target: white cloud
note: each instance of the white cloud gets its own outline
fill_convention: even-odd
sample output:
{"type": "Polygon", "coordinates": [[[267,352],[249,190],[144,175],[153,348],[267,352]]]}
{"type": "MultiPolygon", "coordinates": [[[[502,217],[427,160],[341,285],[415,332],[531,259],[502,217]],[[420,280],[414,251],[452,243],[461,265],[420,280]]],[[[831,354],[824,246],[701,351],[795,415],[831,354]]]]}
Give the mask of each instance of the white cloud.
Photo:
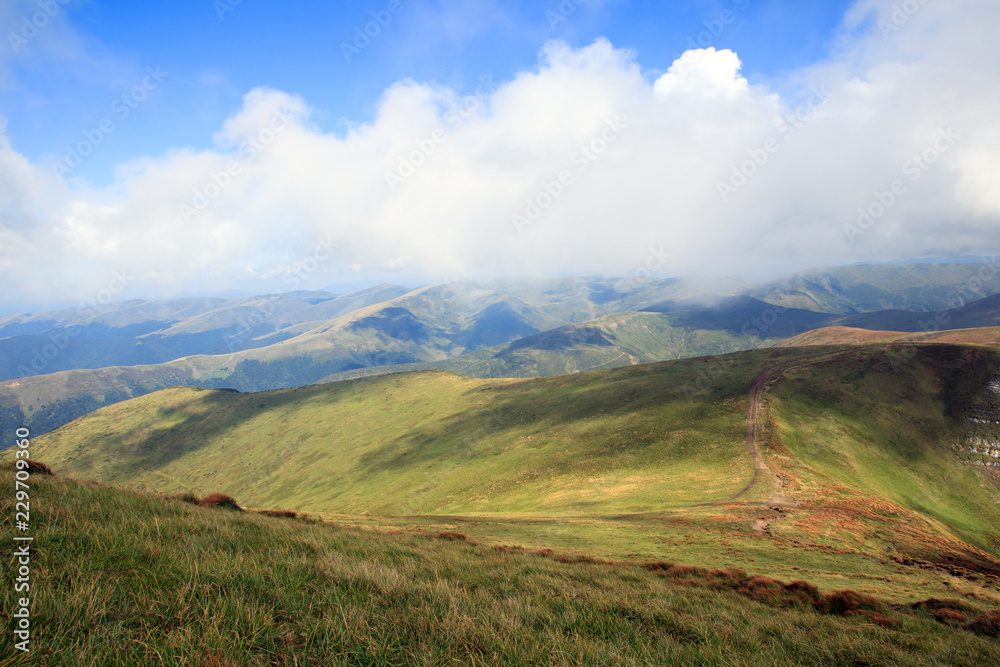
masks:
{"type": "Polygon", "coordinates": [[[1000,62],[991,33],[1000,23],[1000,6],[987,0],[927,3],[901,21],[888,0],[866,0],[852,8],[832,58],[766,87],[748,85],[735,52],[711,49],[688,51],[655,82],[645,79],[633,53],[616,49],[604,39],[579,50],[554,41],[543,48],[538,66],[470,99],[444,87],[405,80],[384,91],[373,120],[336,135],[315,128],[307,101],[277,90],[254,89],[216,134],[214,151],[181,150],[120,165],[116,185],[103,191],[70,191],[0,143],[0,170],[11,175],[0,192],[1,271],[33,300],[85,298],[101,288],[112,270],[129,270],[137,292],[282,287],[280,277],[332,237],[341,247],[312,273],[316,286],[349,276],[421,279],[535,273],[630,273],[660,246],[673,254],[666,271],[757,275],[815,265],[948,253],[995,253],[1000,242],[1000,62]],[[865,230],[844,231],[899,181],[905,188],[865,230]],[[535,206],[541,214],[518,231],[514,216],[531,217],[535,206]],[[946,147],[937,133],[950,130],[953,140],[946,147]],[[802,93],[781,98],[777,86],[802,93]]]}
{"type": "Polygon", "coordinates": [[[664,96],[679,95],[706,97],[722,96],[731,98],[746,94],[748,90],[747,81],[738,74],[742,64],[737,55],[729,50],[716,51],[714,47],[706,49],[693,49],[684,53],[654,84],[654,91],[664,96]]]}

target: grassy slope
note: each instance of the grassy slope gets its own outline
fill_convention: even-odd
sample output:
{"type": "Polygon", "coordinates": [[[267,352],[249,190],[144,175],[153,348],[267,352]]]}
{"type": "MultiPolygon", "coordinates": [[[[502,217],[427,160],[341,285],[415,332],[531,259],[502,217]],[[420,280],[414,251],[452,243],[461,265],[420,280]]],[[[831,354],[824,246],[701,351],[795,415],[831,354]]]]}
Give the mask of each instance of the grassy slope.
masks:
{"type": "MultiPolygon", "coordinates": [[[[887,628],[864,617],[819,614],[807,603],[758,602],[724,587],[714,591],[696,571],[651,571],[637,566],[563,562],[518,551],[498,551],[424,535],[386,535],[364,530],[211,509],[66,480],[33,477],[32,652],[29,664],[88,666],[175,665],[405,665],[414,664],[541,665],[602,664],[631,665],[878,665],[975,667],[1000,662],[1000,643],[934,621],[928,613],[883,608],[887,628]]],[[[10,631],[0,634],[0,665],[17,659],[10,631]]],[[[5,523],[14,511],[10,493],[0,499],[5,523]]],[[[13,608],[12,587],[4,587],[4,610],[13,608]]],[[[746,580],[753,585],[774,586],[765,580],[746,580]]],[[[3,562],[13,567],[9,550],[3,562]]]]}
{"type": "MultiPolygon", "coordinates": [[[[995,554],[1000,553],[1000,512],[996,487],[984,485],[973,468],[964,464],[947,446],[960,440],[965,424],[947,419],[948,408],[965,415],[973,397],[982,396],[984,381],[1000,372],[1000,356],[982,349],[945,346],[914,347],[912,358],[892,357],[871,351],[854,353],[860,364],[827,363],[794,371],[775,389],[772,400],[775,424],[781,449],[791,455],[780,458],[805,495],[818,499],[817,512],[848,516],[847,508],[835,504],[841,489],[881,499],[931,518],[962,538],[995,554]],[[956,374],[960,384],[949,386],[941,378],[956,374]]],[[[860,539],[864,530],[859,526],[853,537],[860,539]]]]}
{"type": "Polygon", "coordinates": [[[990,526],[1000,525],[996,496],[949,448],[957,429],[935,379],[950,370],[928,357],[902,358],[878,349],[847,350],[837,362],[794,370],[771,395],[775,435],[767,461],[785,479],[794,508],[769,510],[774,491],[765,478],[737,500],[725,502],[749,482],[753,466],[745,446],[747,393],[753,377],[777,362],[816,355],[817,348],[776,349],[531,380],[474,380],[439,372],[386,376],[325,386],[251,394],[177,388],[103,409],[36,441],[37,456],[62,472],[162,491],[226,492],[248,505],[318,511],[344,522],[409,530],[428,525],[462,530],[487,541],[526,544],[627,559],[660,558],[699,565],[749,567],[787,580],[806,574],[822,587],[852,587],[900,600],[959,593],[981,599],[1000,600],[995,579],[948,575],[938,564],[957,557],[994,565],[1000,548],[990,526]],[[899,442],[926,458],[918,466],[890,447],[899,442]]]}
{"type": "Polygon", "coordinates": [[[33,433],[43,433],[58,427],[70,420],[109,404],[169,387],[195,381],[190,371],[165,365],[150,366],[117,367],[94,370],[86,369],[67,371],[0,382],[0,436],[6,444],[13,441],[15,430],[22,426],[30,427],[33,433]]]}
{"type": "Polygon", "coordinates": [[[910,342],[964,344],[991,346],[1000,346],[1000,327],[985,327],[925,333],[909,333],[894,331],[881,331],[842,327],[826,327],[795,336],[777,344],[780,347],[843,345],[910,342]]]}
{"type": "Polygon", "coordinates": [[[743,443],[743,391],[758,367],[749,358],[728,373],[727,381],[693,401],[686,400],[685,385],[697,386],[699,373],[713,362],[701,359],[670,368],[653,366],[526,381],[469,379],[442,372],[385,376],[350,382],[255,394],[176,388],[100,410],[39,440],[46,459],[67,473],[162,490],[225,491],[256,507],[284,505],[301,509],[395,514],[500,512],[642,512],[725,499],[747,484],[750,466],[743,443]]]}

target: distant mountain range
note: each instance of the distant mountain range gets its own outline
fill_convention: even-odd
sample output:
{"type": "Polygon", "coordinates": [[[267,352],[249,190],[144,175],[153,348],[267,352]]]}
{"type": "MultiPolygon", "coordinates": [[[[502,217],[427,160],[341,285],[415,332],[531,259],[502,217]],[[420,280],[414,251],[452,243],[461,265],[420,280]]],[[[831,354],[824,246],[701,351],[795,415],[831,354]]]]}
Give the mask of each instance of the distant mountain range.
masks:
{"type": "Polygon", "coordinates": [[[10,443],[10,431],[22,424],[41,434],[99,407],[174,385],[188,384],[253,391],[290,387],[360,375],[415,369],[441,369],[478,377],[532,377],[745,350],[770,345],[816,328],[835,327],[914,332],[999,325],[1000,295],[1000,271],[991,263],[851,266],[813,271],[759,285],[747,285],[738,280],[678,279],[635,282],[604,278],[530,280],[464,281],[412,289],[387,284],[345,295],[323,292],[301,292],[230,299],[206,298],[120,302],[95,310],[64,310],[0,317],[0,438],[10,443]]]}
{"type": "Polygon", "coordinates": [[[793,344],[852,344],[858,342],[858,335],[845,333],[872,330],[871,342],[902,340],[933,341],[936,333],[942,342],[979,342],[991,340],[988,327],[1000,324],[1000,294],[954,309],[930,312],[915,312],[896,310],[845,315],[782,307],[749,296],[727,297],[702,306],[695,302],[662,302],[637,312],[620,313],[528,336],[513,342],[440,361],[363,369],[335,374],[323,380],[333,381],[389,372],[424,370],[445,370],[473,377],[536,377],[700,356],[706,356],[784,344],[784,340],[818,330],[826,333],[815,342],[793,344]],[[948,330],[952,335],[937,334],[948,330]]]}

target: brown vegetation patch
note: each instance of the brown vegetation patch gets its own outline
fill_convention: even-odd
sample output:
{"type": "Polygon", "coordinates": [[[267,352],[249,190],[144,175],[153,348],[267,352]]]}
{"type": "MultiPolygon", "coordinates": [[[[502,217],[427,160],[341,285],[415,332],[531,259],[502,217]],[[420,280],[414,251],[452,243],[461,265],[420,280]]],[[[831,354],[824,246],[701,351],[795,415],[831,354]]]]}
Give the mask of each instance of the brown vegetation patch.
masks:
{"type": "Polygon", "coordinates": [[[979,635],[997,638],[1000,637],[1000,610],[994,610],[977,616],[972,622],[965,626],[967,630],[979,635]]]}
{"type": "Polygon", "coordinates": [[[756,575],[746,579],[735,586],[733,590],[738,593],[756,601],[771,605],[780,605],[783,601],[783,588],[781,582],[765,576],[756,575]]]}
{"type": "Polygon", "coordinates": [[[54,474],[50,468],[45,464],[41,462],[29,459],[17,459],[19,460],[9,462],[5,467],[9,470],[25,470],[30,474],[37,474],[54,476],[54,474]],[[25,467],[21,467],[17,465],[17,461],[19,461],[22,460],[28,465],[25,467]]]}
{"type": "Polygon", "coordinates": [[[602,559],[587,555],[581,555],[576,558],[576,562],[583,563],[597,564],[606,565],[614,565],[614,562],[610,560],[602,559]]]}
{"type": "Polygon", "coordinates": [[[955,599],[943,599],[929,598],[929,599],[913,603],[911,607],[917,610],[925,610],[933,612],[941,610],[945,610],[963,613],[967,614],[976,611],[976,608],[963,601],[955,599]]]}
{"type": "Polygon", "coordinates": [[[877,599],[851,590],[842,590],[827,594],[824,594],[818,604],[818,608],[825,613],[836,615],[848,615],[852,612],[864,610],[881,612],[885,611],[885,605],[877,599]]]}
{"type": "Polygon", "coordinates": [[[464,533],[453,531],[445,531],[437,533],[436,538],[448,541],[462,541],[471,544],[475,544],[464,533]]]}
{"type": "Polygon", "coordinates": [[[695,581],[688,579],[674,578],[669,580],[671,584],[677,586],[681,586],[694,587],[698,585],[695,581]]]}
{"type": "Polygon", "coordinates": [[[642,566],[646,569],[663,575],[680,576],[704,577],[708,575],[710,571],[705,568],[695,566],[681,565],[677,565],[660,561],[646,563],[642,566]]]}
{"type": "Polygon", "coordinates": [[[738,568],[711,570],[699,567],[676,565],[662,561],[645,563],[642,567],[667,579],[671,584],[687,586],[702,586],[715,590],[729,590],[769,606],[812,608],[821,613],[844,616],[858,616],[878,625],[890,627],[896,622],[886,614],[888,606],[878,599],[850,590],[844,590],[822,595],[816,586],[801,580],[787,583],[762,575],[750,575],[738,568]]]}
{"type": "Polygon", "coordinates": [[[653,571],[664,571],[668,570],[672,567],[672,564],[662,561],[653,562],[647,563],[643,566],[646,569],[653,571]]]}
{"type": "Polygon", "coordinates": [[[173,500],[182,502],[194,505],[198,505],[200,501],[191,491],[166,497],[167,500],[173,500]]]}
{"type": "Polygon", "coordinates": [[[947,625],[956,626],[962,624],[967,620],[968,616],[966,613],[949,609],[941,609],[936,611],[935,611],[933,615],[936,621],[947,625]]]}
{"type": "Polygon", "coordinates": [[[936,563],[946,567],[951,572],[960,571],[973,572],[996,577],[1000,577],[1000,563],[981,555],[966,552],[966,553],[945,552],[938,555],[935,559],[936,563]]]}
{"type": "Polygon", "coordinates": [[[800,593],[814,600],[818,601],[820,598],[820,594],[817,587],[802,580],[796,580],[787,584],[783,587],[785,591],[793,593],[800,593]]]}
{"type": "Polygon", "coordinates": [[[845,613],[844,616],[858,616],[864,618],[874,624],[886,627],[895,627],[895,623],[893,619],[880,612],[864,609],[860,609],[845,613]]]}
{"type": "Polygon", "coordinates": [[[261,510],[259,513],[266,516],[278,518],[295,518],[299,515],[297,512],[289,510],[261,510]]]}
{"type": "Polygon", "coordinates": [[[198,504],[202,507],[217,507],[229,509],[237,511],[243,511],[242,509],[232,497],[219,493],[215,493],[203,498],[198,504]]]}

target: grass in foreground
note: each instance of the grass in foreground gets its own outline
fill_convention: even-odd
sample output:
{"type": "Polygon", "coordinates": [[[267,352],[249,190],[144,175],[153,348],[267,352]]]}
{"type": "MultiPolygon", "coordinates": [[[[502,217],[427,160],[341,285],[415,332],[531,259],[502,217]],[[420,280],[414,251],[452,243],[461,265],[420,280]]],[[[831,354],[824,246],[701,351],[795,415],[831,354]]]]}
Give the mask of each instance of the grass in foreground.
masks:
{"type": "MultiPolygon", "coordinates": [[[[719,665],[983,665],[1000,663],[1000,642],[933,619],[942,608],[896,609],[877,601],[850,602],[851,596],[822,597],[825,612],[858,611],[849,617],[818,612],[814,594],[802,584],[787,593],[767,579],[658,565],[603,564],[472,545],[456,534],[397,535],[214,508],[58,478],[33,476],[32,651],[30,665],[328,665],[464,664],[529,665],[612,664],[719,665]],[[712,577],[729,578],[717,586],[713,591],[712,577]],[[735,582],[748,590],[732,591],[735,582]]],[[[0,636],[0,665],[15,664],[9,631],[0,636]]],[[[6,493],[1,504],[6,527],[13,514],[13,499],[6,493]]],[[[959,602],[951,613],[972,616],[984,610],[959,602]]],[[[4,615],[13,607],[9,587],[4,592],[4,615]]]]}

